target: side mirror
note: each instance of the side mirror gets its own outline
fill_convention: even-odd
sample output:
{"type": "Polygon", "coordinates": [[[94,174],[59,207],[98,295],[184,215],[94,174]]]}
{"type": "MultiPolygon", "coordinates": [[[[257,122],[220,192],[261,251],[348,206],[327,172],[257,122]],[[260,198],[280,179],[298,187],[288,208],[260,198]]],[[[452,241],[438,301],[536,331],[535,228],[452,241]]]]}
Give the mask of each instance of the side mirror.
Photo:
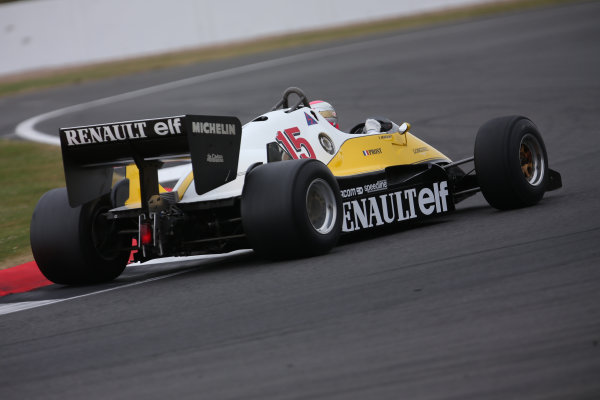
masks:
{"type": "Polygon", "coordinates": [[[411,126],[410,123],[406,122],[403,122],[399,127],[399,132],[400,134],[404,134],[409,130],[411,126]]]}

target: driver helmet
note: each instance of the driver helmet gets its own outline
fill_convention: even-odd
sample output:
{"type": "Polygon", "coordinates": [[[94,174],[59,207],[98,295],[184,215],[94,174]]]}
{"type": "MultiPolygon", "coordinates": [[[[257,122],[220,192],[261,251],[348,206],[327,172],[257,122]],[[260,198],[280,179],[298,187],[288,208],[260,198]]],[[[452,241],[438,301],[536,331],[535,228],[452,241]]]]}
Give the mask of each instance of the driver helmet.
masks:
{"type": "Polygon", "coordinates": [[[309,103],[312,109],[318,112],[332,125],[339,130],[338,118],[335,110],[330,103],[320,100],[316,100],[309,103]]]}

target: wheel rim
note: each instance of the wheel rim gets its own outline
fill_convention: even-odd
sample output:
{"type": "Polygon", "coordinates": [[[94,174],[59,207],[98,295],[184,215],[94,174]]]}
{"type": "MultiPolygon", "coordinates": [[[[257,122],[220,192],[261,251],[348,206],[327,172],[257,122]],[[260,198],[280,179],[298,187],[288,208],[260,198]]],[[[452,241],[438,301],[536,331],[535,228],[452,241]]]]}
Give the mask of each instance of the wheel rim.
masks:
{"type": "Polygon", "coordinates": [[[336,221],[337,213],[335,196],[330,186],[323,179],[316,179],[311,182],[308,188],[306,195],[306,208],[309,220],[314,229],[321,234],[326,234],[332,231],[336,221]]]}
{"type": "Polygon", "coordinates": [[[545,163],[540,143],[532,134],[527,134],[521,139],[519,153],[521,170],[525,178],[530,185],[535,186],[539,185],[542,181],[544,177],[544,171],[545,163]]]}

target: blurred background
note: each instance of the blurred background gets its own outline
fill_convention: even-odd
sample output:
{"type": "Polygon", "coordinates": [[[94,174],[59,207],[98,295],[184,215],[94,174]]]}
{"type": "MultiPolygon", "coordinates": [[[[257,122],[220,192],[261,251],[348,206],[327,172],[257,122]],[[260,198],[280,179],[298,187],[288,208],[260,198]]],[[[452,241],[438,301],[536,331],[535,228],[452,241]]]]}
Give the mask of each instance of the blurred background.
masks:
{"type": "Polygon", "coordinates": [[[272,36],[386,19],[465,5],[490,2],[490,0],[382,0],[360,1],[326,0],[306,0],[299,2],[256,0],[250,2],[238,0],[209,1],[205,0],[25,0],[0,3],[0,48],[3,54],[0,60],[0,75],[11,74],[51,67],[79,65],[214,45],[245,41],[272,36]]]}

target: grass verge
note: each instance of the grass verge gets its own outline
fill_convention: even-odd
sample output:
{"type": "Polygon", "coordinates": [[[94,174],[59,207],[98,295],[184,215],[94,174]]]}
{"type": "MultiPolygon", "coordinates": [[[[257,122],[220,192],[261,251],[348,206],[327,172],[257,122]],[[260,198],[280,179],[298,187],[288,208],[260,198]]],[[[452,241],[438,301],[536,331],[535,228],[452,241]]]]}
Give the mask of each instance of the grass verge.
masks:
{"type": "Polygon", "coordinates": [[[452,9],[380,21],[269,38],[247,42],[175,52],[149,57],[138,58],[79,67],[72,67],[41,71],[4,77],[0,77],[0,97],[39,89],[79,83],[92,80],[131,74],[152,70],[191,64],[200,62],[305,45],[376,34],[477,18],[500,13],[518,11],[543,6],[572,2],[578,0],[506,0],[496,2],[452,9]]]}
{"type": "Polygon", "coordinates": [[[0,187],[3,193],[2,207],[0,207],[0,269],[12,266],[32,260],[29,242],[29,223],[35,206],[41,195],[52,188],[65,186],[62,165],[60,148],[53,146],[26,142],[6,140],[0,140],[0,187]]]}

